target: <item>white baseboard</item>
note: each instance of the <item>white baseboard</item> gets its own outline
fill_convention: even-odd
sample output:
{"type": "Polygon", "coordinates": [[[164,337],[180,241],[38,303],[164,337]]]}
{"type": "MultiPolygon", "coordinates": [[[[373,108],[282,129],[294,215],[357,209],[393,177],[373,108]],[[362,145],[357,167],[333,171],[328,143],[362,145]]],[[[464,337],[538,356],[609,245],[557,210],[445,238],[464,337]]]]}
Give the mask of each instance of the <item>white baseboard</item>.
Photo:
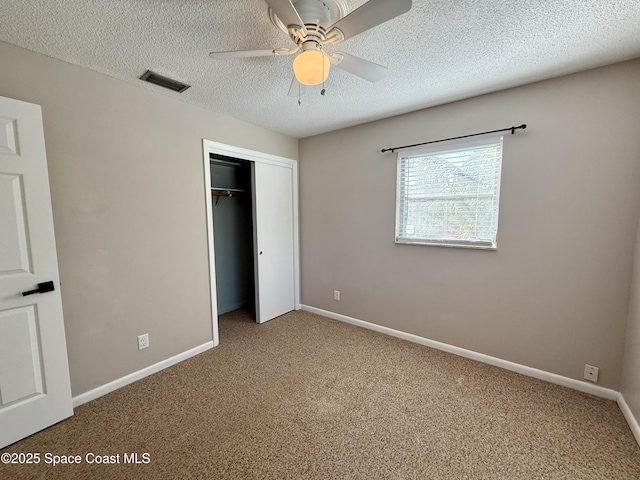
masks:
{"type": "Polygon", "coordinates": [[[523,365],[451,345],[364,321],[307,305],[301,305],[303,310],[333,319],[358,326],[426,346],[515,372],[586,393],[611,400],[618,400],[619,395],[617,391],[581,381],[523,365]]]}
{"type": "Polygon", "coordinates": [[[640,426],[633,413],[626,402],[624,398],[622,393],[620,392],[617,398],[617,402],[635,438],[640,446],[640,426]]]}
{"type": "Polygon", "coordinates": [[[214,343],[211,341],[199,346],[137,371],[96,388],[72,398],[72,403],[74,408],[114,391],[125,386],[176,364],[214,347],[214,343]]]}

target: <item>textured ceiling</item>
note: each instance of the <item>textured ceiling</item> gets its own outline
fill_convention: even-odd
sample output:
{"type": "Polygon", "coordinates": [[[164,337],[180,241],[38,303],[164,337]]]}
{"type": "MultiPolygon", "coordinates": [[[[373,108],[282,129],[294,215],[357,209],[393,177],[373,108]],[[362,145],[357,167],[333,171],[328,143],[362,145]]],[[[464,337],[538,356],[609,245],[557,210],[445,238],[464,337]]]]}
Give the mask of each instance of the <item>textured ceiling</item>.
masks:
{"type": "MultiPolygon", "coordinates": [[[[265,57],[215,61],[207,56],[212,51],[292,47],[289,37],[270,22],[264,0],[1,0],[0,5],[0,40],[109,75],[145,88],[297,138],[304,137],[451,101],[640,56],[640,0],[413,0],[412,11],[339,44],[340,50],[389,67],[388,76],[375,84],[332,68],[323,98],[316,87],[309,87],[300,107],[296,98],[286,96],[292,79],[291,57],[265,57]],[[137,78],[148,69],[193,85],[181,95],[141,81],[137,78]]],[[[346,0],[351,11],[366,0],[346,0]]]]}

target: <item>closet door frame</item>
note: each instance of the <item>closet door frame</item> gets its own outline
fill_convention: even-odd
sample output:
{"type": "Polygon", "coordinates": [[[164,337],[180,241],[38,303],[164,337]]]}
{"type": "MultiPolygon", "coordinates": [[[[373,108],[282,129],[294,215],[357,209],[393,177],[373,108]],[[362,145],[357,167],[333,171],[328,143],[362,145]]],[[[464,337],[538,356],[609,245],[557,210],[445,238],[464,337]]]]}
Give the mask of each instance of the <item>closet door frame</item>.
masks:
{"type": "Polygon", "coordinates": [[[211,187],[210,154],[217,154],[254,162],[288,167],[292,169],[293,185],[293,231],[294,273],[294,305],[296,310],[301,309],[300,298],[299,237],[299,229],[298,180],[298,161],[296,160],[235,146],[203,139],[203,151],[205,187],[205,198],[208,250],[208,257],[211,299],[212,333],[214,346],[219,345],[217,302],[215,270],[215,258],[213,224],[213,208],[211,198],[211,187]]]}

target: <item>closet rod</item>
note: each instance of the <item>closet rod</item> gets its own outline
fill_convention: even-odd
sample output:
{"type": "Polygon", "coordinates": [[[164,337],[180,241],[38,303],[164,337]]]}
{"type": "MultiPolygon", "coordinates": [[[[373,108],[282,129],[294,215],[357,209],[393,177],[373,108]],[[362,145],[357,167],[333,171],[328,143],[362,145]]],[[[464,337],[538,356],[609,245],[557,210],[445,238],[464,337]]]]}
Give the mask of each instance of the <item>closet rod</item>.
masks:
{"type": "Polygon", "coordinates": [[[396,150],[404,149],[423,145],[464,138],[494,133],[507,131],[511,131],[512,134],[514,134],[516,129],[525,129],[527,124],[523,124],[519,126],[514,126],[507,128],[495,130],[466,135],[438,140],[431,141],[410,145],[401,146],[383,149],[382,148],[381,153],[384,153],[388,151],[394,152],[396,150]]]}
{"type": "Polygon", "coordinates": [[[242,193],[246,191],[244,189],[230,188],[211,187],[212,194],[214,192],[220,192],[228,194],[235,193],[242,193]]]}

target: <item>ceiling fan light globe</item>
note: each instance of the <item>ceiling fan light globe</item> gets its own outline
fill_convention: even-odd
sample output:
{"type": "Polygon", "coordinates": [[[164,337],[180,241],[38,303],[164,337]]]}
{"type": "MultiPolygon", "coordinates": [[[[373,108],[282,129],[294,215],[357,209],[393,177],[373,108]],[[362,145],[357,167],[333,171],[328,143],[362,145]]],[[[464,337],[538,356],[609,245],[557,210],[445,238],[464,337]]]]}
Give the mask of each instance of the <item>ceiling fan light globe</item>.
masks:
{"type": "Polygon", "coordinates": [[[310,86],[317,85],[325,81],[328,77],[331,64],[328,56],[322,52],[317,50],[306,50],[299,54],[293,61],[293,68],[295,76],[299,83],[310,86]]]}

